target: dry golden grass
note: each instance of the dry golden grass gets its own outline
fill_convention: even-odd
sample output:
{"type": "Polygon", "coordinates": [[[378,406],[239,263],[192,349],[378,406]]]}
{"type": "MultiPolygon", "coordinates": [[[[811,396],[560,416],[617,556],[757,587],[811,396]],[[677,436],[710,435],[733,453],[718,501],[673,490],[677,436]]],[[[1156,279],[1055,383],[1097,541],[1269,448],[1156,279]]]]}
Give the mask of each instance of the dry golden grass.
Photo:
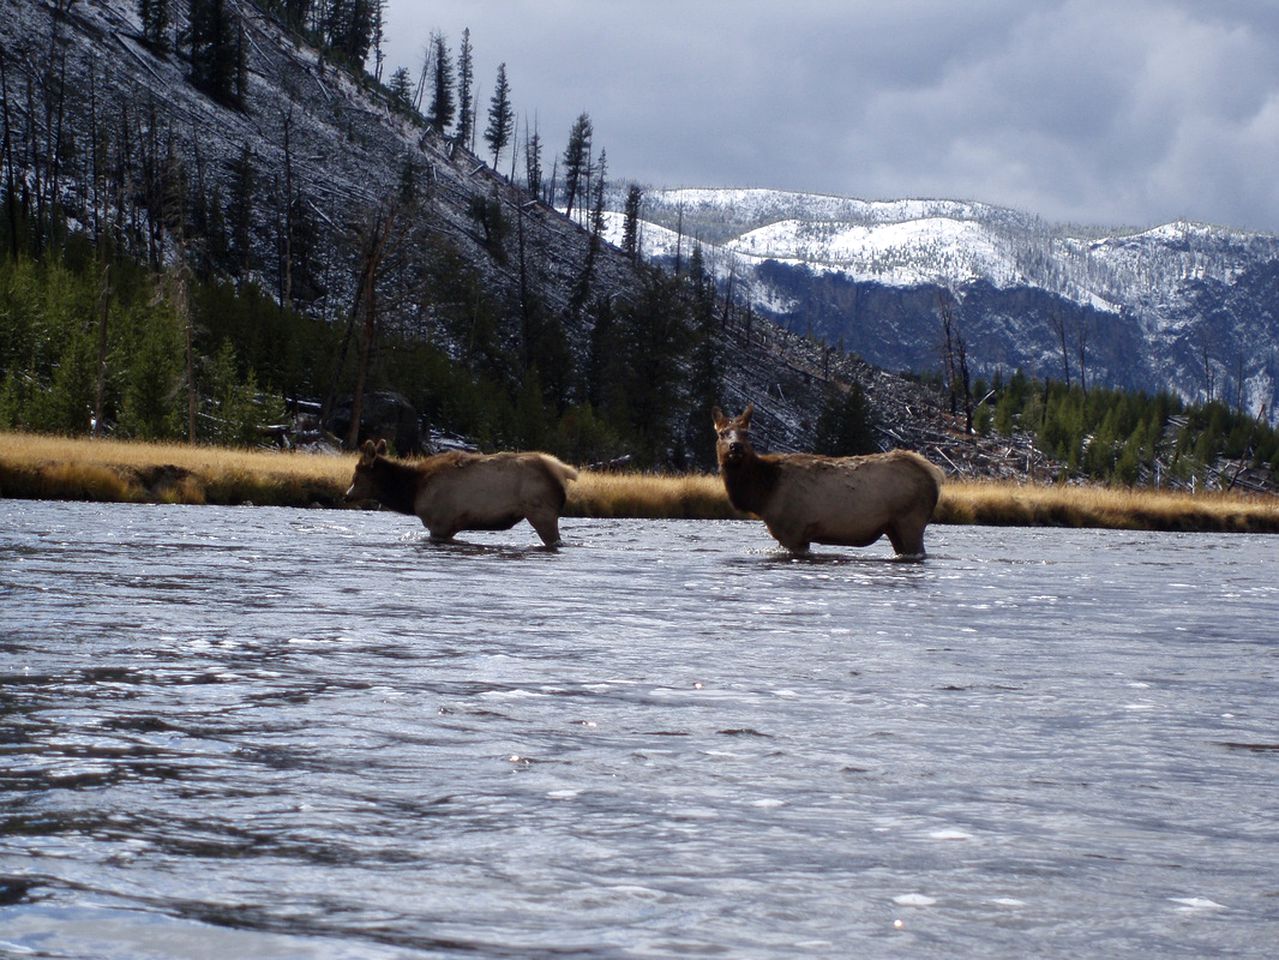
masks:
{"type": "Polygon", "coordinates": [[[704,519],[722,519],[742,516],[729,505],[720,477],[706,474],[662,475],[634,473],[609,473],[582,471],[577,482],[570,484],[566,515],[583,517],[609,517],[704,519]]]}
{"type": "Polygon", "coordinates": [[[190,503],[252,503],[282,505],[332,504],[339,501],[351,477],[352,459],[348,457],[210,447],[7,433],[0,433],[0,496],[13,497],[190,503]]]}
{"type": "MultiPolygon", "coordinates": [[[[355,455],[323,455],[0,433],[0,497],[203,504],[338,505],[351,477],[355,455]]],[[[935,520],[940,523],[1279,533],[1279,496],[1210,493],[1193,495],[1182,492],[988,482],[955,481],[945,484],[935,520]]],[[[742,516],[729,505],[718,476],[583,472],[570,486],[566,515],[580,517],[609,517],[718,519],[742,516]]]]}
{"type": "Polygon", "coordinates": [[[1086,486],[1037,485],[1002,482],[956,481],[945,484],[935,521],[956,524],[1091,527],[1177,531],[1203,531],[1279,533],[1279,496],[1257,495],[1212,492],[1193,494],[1177,491],[1086,486]]]}

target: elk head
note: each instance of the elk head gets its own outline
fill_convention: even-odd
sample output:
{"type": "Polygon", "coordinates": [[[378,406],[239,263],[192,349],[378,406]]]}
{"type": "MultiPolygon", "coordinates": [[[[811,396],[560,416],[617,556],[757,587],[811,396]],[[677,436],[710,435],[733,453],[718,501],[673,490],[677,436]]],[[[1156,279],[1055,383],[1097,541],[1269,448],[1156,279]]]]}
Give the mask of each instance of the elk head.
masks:
{"type": "Polygon", "coordinates": [[[359,460],[356,465],[351,485],[345,494],[344,500],[348,502],[372,499],[376,499],[376,490],[373,477],[374,464],[378,456],[384,456],[388,449],[385,440],[378,440],[376,444],[371,440],[366,440],[361,448],[359,460]]]}
{"type": "Polygon", "coordinates": [[[721,466],[735,464],[754,453],[750,441],[750,422],[753,411],[753,403],[735,418],[727,418],[719,407],[715,407],[712,412],[717,438],[716,448],[718,461],[721,466]]]}

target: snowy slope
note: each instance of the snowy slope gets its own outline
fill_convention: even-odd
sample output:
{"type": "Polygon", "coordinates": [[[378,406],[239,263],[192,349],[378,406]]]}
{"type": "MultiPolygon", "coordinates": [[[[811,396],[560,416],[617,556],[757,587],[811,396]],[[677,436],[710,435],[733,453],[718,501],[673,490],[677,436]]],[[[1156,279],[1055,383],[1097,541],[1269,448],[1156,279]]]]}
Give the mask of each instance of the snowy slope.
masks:
{"type": "Polygon", "coordinates": [[[1181,221],[1142,230],[1053,225],[1019,211],[974,202],[919,199],[872,201],[758,189],[680,189],[646,191],[641,239],[645,257],[668,259],[700,242],[707,265],[723,280],[732,274],[758,309],[792,328],[851,345],[870,361],[890,368],[936,369],[936,294],[944,290],[958,299],[971,357],[979,368],[1013,367],[1060,378],[1080,363],[1100,381],[1147,389],[1169,389],[1192,398],[1221,396],[1255,411],[1264,404],[1273,418],[1279,395],[1279,363],[1274,350],[1279,339],[1269,277],[1279,259],[1279,237],[1181,221]]]}

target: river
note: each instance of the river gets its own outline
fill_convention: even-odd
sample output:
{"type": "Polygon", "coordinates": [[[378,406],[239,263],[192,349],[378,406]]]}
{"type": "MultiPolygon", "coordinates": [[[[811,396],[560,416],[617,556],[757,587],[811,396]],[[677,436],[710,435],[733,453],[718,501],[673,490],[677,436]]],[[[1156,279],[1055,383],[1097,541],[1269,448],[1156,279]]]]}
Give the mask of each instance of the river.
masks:
{"type": "Polygon", "coordinates": [[[385,512],[0,502],[0,956],[75,958],[338,958],[1271,957],[1279,930],[1279,537],[932,526],[926,563],[894,563],[886,544],[790,558],[753,522],[563,520],[564,548],[544,551],[527,525],[445,546],[430,544],[416,521],[385,512]]]}

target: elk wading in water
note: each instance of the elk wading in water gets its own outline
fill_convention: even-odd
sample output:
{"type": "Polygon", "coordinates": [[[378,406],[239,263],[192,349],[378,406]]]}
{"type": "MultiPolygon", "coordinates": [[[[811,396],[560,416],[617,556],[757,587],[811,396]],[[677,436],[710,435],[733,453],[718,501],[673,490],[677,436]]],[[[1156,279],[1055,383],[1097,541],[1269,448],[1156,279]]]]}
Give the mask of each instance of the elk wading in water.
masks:
{"type": "Polygon", "coordinates": [[[718,462],[729,500],[736,509],[758,516],[778,543],[792,552],[807,552],[811,543],[862,547],[886,534],[899,557],[922,559],[925,554],[923,534],[939,499],[942,471],[917,453],[899,450],[865,456],[831,457],[803,453],[759,455],[751,446],[749,435],[753,404],[739,416],[729,420],[717,406],[713,411],[718,462]]]}
{"type": "Polygon", "coordinates": [[[457,451],[443,453],[412,462],[400,462],[387,458],[385,440],[364,442],[351,485],[344,498],[348,501],[374,499],[393,511],[419,517],[434,541],[449,541],[461,530],[506,530],[526,518],[547,547],[560,543],[558,520],[565,502],[567,481],[577,477],[577,470],[544,453],[512,452],[486,455],[457,451]]]}

